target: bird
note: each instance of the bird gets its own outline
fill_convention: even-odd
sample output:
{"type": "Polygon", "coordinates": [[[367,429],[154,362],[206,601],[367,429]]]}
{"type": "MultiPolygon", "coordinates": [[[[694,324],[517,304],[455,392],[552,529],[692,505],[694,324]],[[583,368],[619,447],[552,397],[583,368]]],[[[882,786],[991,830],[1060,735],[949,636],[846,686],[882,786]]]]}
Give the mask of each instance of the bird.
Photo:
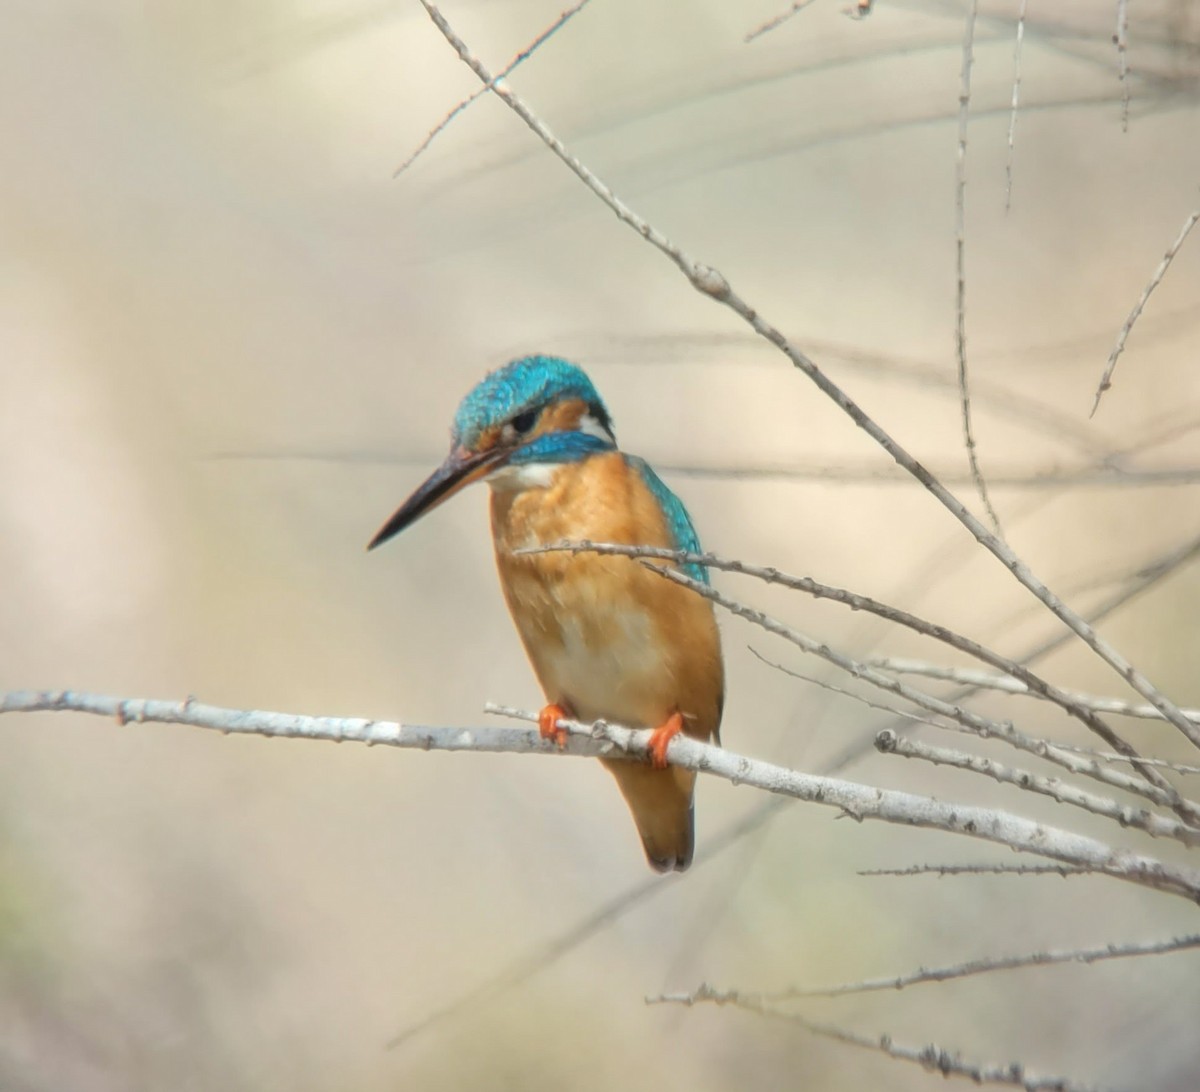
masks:
{"type": "Polygon", "coordinates": [[[566,744],[559,719],[598,720],[652,730],[648,764],[622,759],[599,759],[615,778],[633,818],[650,866],[659,872],[686,871],[694,854],[694,772],[667,764],[669,741],[679,733],[718,744],[724,697],[724,671],[719,632],[712,603],[694,589],[651,571],[648,565],[674,568],[707,586],[709,573],[701,564],[562,551],[529,553],[528,548],[582,540],[700,552],[700,543],[686,508],[644,460],[618,449],[611,416],[587,374],[577,365],[551,355],[530,355],[491,371],[463,398],[452,421],[450,453],[374,535],[368,550],[388,541],[469,484],[483,479],[490,486],[490,517],[496,563],[504,597],[546,701],[538,716],[540,735],[566,744]]]}

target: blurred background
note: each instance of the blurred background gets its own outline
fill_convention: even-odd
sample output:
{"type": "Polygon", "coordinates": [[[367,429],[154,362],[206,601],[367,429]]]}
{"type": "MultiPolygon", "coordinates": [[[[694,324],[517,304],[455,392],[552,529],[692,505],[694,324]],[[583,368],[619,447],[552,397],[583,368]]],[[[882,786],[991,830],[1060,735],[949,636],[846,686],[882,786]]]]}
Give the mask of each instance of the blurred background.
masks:
{"type": "MultiPolygon", "coordinates": [[[[468,492],[374,555],[368,537],[444,454],[456,400],[487,370],[528,351],[556,352],[584,365],[609,403],[623,446],[648,458],[686,501],[709,548],[879,596],[1018,654],[1059,632],[995,561],[797,372],[624,227],[497,101],[475,103],[397,180],[392,172],[475,83],[415,2],[106,3],[0,0],[0,644],[3,688],[60,687],[300,712],[479,725],[484,701],[541,702],[494,579],[483,488],[468,492]]],[[[46,715],[0,720],[0,1086],[19,1090],[512,1088],[927,1088],[936,1076],[733,1010],[644,1008],[643,995],[710,982],[752,990],[824,984],[1002,952],[1167,936],[1196,928],[1187,904],[1099,878],[860,878],[857,869],[1012,857],[936,834],[856,826],[815,807],[789,806],[680,878],[652,879],[615,786],[592,762],[394,752],[46,715]],[[651,879],[654,891],[554,959],[543,947],[651,879]],[[532,972],[387,1051],[392,1036],[522,965],[532,972]]],[[[596,0],[515,73],[512,84],[620,195],[696,258],[711,263],[973,507],[954,380],[955,163],[963,4],[885,0],[862,22],[822,0],[749,43],[743,39],[788,4],[596,0]]],[[[1113,3],[1029,4],[1009,210],[1005,192],[1017,3],[984,2],[977,27],[966,186],[967,335],[979,456],[1007,535],[1040,575],[1082,611],[1105,602],[1142,568],[1200,534],[1200,232],[1188,241],[1146,308],[1094,420],[1087,413],[1115,336],[1200,194],[1200,17],[1189,0],[1131,5],[1124,124],[1113,3]]],[[[1200,955],[1030,971],[808,1007],[816,1019],[1112,1086],[1192,1090],[1199,1065],[1200,955]]],[[[790,648],[725,617],[727,747],[815,772],[871,737],[884,715],[780,673],[753,654],[825,677],[790,648]]],[[[1200,704],[1200,572],[1185,565],[1103,623],[1102,631],[1180,703],[1200,704]]],[[[853,654],[947,655],[856,615],[726,575],[718,586],[853,654]]],[[[1013,809],[1110,838],[1109,829],[961,774],[924,770],[870,753],[846,766],[846,777],[1013,809]]],[[[454,0],[446,16],[495,71],[556,18],[565,0],[454,0]]],[[[707,778],[697,792],[700,851],[764,803],[752,791],[707,778]]],[[[1059,683],[1110,693],[1118,683],[1089,652],[1067,647],[1046,667],[1059,683]]],[[[995,697],[977,705],[1037,733],[1085,742],[1061,717],[995,697]]],[[[1142,725],[1129,732],[1154,754],[1180,754],[1173,729],[1142,725]]]]}

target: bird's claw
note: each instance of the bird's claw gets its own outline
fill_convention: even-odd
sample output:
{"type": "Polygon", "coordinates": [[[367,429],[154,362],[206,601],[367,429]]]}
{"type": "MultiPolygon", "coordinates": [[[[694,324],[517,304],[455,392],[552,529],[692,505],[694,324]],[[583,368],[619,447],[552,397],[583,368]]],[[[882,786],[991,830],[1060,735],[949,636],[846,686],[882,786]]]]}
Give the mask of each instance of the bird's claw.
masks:
{"type": "Polygon", "coordinates": [[[565,728],[557,727],[557,721],[568,718],[568,712],[560,705],[551,703],[547,705],[540,710],[538,717],[538,726],[540,736],[545,739],[553,739],[560,748],[565,747],[568,733],[565,728]]]}
{"type": "Polygon", "coordinates": [[[683,728],[683,716],[677,711],[670,716],[666,721],[652,732],[648,745],[648,750],[653,768],[662,770],[668,767],[667,750],[670,742],[683,728]]]}

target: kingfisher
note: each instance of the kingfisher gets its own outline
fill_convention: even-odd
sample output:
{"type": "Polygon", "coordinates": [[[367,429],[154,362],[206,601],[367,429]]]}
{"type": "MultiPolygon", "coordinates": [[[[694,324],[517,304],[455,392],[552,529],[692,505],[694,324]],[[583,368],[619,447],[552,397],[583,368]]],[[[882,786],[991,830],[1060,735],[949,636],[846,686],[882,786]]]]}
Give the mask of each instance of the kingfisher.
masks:
{"type": "MultiPolygon", "coordinates": [[[[679,731],[702,741],[718,741],[724,694],[724,673],[719,634],[711,602],[691,589],[653,573],[639,559],[583,553],[523,551],[568,540],[653,546],[698,553],[701,545],[685,507],[644,460],[618,450],[611,417],[587,374],[575,364],[549,355],[519,358],[488,374],[460,403],[453,421],[450,454],[377,532],[367,549],[387,541],[467,485],[482,479],[490,485],[490,516],[496,563],[506,602],[547,702],[539,714],[539,733],[564,745],[566,734],[558,719],[607,720],[627,727],[652,729],[649,765],[626,760],[599,760],[614,776],[630,810],[650,865],[659,872],[684,871],[693,860],[695,772],[667,765],[667,746],[679,731]]],[[[707,584],[707,569],[694,563],[674,567],[707,584]]]]}

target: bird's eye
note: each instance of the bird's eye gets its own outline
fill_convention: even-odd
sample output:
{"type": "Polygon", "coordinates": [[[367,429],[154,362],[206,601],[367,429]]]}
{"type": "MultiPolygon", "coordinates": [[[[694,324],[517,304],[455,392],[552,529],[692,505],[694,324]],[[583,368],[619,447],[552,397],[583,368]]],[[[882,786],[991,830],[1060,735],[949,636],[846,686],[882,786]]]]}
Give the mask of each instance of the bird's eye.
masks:
{"type": "Polygon", "coordinates": [[[511,421],[511,425],[514,431],[518,434],[524,434],[530,431],[534,425],[537,419],[537,413],[533,410],[527,410],[513,417],[511,421]]]}

